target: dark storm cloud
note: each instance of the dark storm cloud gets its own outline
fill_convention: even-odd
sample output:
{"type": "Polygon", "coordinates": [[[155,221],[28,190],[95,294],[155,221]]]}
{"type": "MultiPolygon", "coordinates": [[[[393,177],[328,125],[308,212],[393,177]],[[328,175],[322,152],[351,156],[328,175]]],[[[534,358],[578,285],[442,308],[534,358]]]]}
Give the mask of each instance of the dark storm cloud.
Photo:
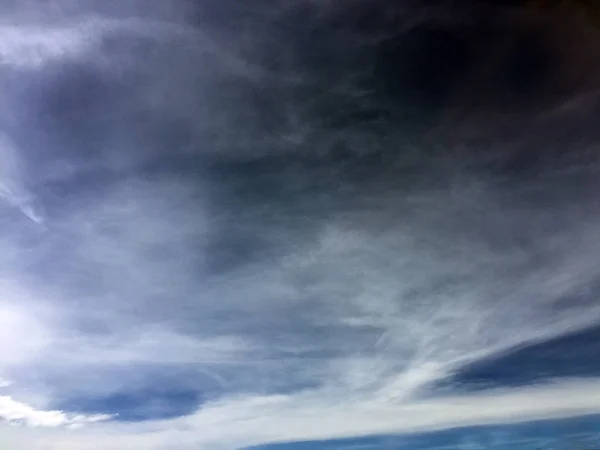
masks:
{"type": "MultiPolygon", "coordinates": [[[[285,8],[274,2],[244,7],[227,3],[207,6],[203,3],[197,8],[191,36],[158,38],[151,30],[142,38],[116,32],[104,38],[106,49],[78,61],[56,62],[30,83],[26,98],[32,97],[37,129],[47,154],[54,160],[53,147],[63,158],[112,160],[143,159],[149,166],[155,160],[190,158],[198,166],[202,157],[255,159],[267,155],[275,159],[274,163],[289,167],[293,160],[326,156],[387,152],[383,164],[398,159],[406,164],[421,161],[431,150],[422,145],[417,154],[408,150],[414,143],[406,138],[421,138],[440,126],[454,123],[444,119],[456,109],[466,108],[469,119],[485,118],[501,107],[513,112],[544,103],[568,81],[563,73],[571,61],[557,45],[552,33],[557,31],[551,20],[540,17],[526,18],[494,8],[458,9],[422,6],[420,15],[396,2],[399,13],[386,3],[367,7],[361,2],[353,2],[343,11],[328,4],[328,9],[316,3],[285,8]],[[167,50],[170,45],[185,45],[185,58],[167,50]],[[388,135],[405,138],[392,146],[381,141],[388,135]],[[358,12],[354,22],[345,17],[354,7],[358,12]],[[403,25],[415,15],[421,18],[409,27],[403,25]],[[102,63],[107,57],[111,59],[109,67],[102,63]],[[182,92],[178,87],[185,84],[189,88],[182,92]],[[124,152],[124,141],[131,145],[124,152]]],[[[344,170],[333,160],[326,170],[344,170]]],[[[443,151],[456,152],[450,145],[443,151]]],[[[265,172],[274,166],[263,165],[265,172]]]]}

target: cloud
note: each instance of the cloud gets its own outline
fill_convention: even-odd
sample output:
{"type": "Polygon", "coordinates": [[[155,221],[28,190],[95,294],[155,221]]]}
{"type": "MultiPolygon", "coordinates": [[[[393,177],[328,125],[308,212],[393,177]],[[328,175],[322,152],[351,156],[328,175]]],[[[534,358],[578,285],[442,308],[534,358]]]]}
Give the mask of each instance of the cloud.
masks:
{"type": "MultiPolygon", "coordinates": [[[[104,449],[236,448],[263,443],[430,430],[467,425],[560,417],[599,412],[598,379],[551,379],[546,373],[532,377],[530,386],[464,393],[431,389],[468,365],[592,327],[600,322],[596,290],[600,250],[597,167],[572,163],[570,173],[543,167],[530,177],[483,169],[489,155],[509,163],[515,142],[493,135],[490,153],[465,139],[471,154],[444,142],[442,152],[426,141],[415,151],[402,133],[383,127],[330,125],[326,100],[360,93],[353,87],[322,93],[303,72],[291,78],[283,59],[282,79],[267,75],[255,47],[283,51],[277,39],[243,44],[235,44],[209,26],[209,8],[199,30],[182,11],[156,10],[143,18],[135,1],[114,12],[93,3],[73,7],[78,14],[53,20],[2,25],[0,51],[6,63],[0,70],[9,86],[1,115],[0,196],[34,220],[21,221],[10,208],[0,208],[0,375],[3,379],[0,416],[35,428],[7,429],[6,436],[23,448],[104,449]],[[141,406],[153,412],[142,420],[125,421],[118,412],[141,406]],[[179,409],[167,403],[183,392],[195,400],[179,409]],[[290,130],[302,137],[290,145],[290,130]],[[348,143],[349,154],[335,150],[348,143]]],[[[562,129],[564,117],[547,118],[518,142],[551,149],[553,129],[562,129]]],[[[567,142],[584,155],[590,151],[583,143],[567,142]]],[[[304,62],[300,44],[292,53],[304,62]]],[[[346,57],[333,52],[331,57],[338,64],[346,57]]]]}
{"type": "Polygon", "coordinates": [[[19,68],[35,68],[53,59],[69,57],[73,57],[84,50],[85,40],[81,30],[60,28],[54,30],[43,27],[29,26],[31,27],[1,25],[0,30],[0,38],[3,42],[0,46],[0,64],[10,65],[19,68]]]}
{"type": "Polygon", "coordinates": [[[117,423],[98,423],[83,429],[51,434],[41,431],[29,433],[23,430],[11,433],[35,450],[43,447],[51,435],[53,444],[60,448],[78,448],[83,450],[101,448],[114,449],[133,444],[141,449],[169,449],[190,446],[201,449],[232,449],[267,443],[348,438],[369,435],[422,432],[474,425],[524,422],[529,420],[550,419],[597,413],[599,405],[597,393],[600,385],[597,379],[573,379],[549,384],[509,390],[500,389],[486,393],[464,396],[452,396],[403,404],[388,404],[371,401],[345,403],[315,395],[256,397],[232,399],[208,406],[188,417],[171,420],[123,426],[117,423]]]}
{"type": "Polygon", "coordinates": [[[65,426],[71,428],[75,428],[82,425],[109,419],[110,415],[97,415],[91,416],[67,414],[61,411],[46,411],[38,410],[26,404],[16,401],[8,396],[0,396],[0,419],[11,424],[22,425],[36,427],[54,427],[65,426]]]}
{"type": "MultiPolygon", "coordinates": [[[[482,394],[432,399],[405,404],[381,403],[369,400],[348,405],[334,402],[320,402],[310,395],[291,399],[278,397],[259,399],[249,399],[220,405],[201,411],[190,420],[200,429],[209,428],[215,430],[228,429],[232,440],[238,435],[240,440],[255,439],[256,444],[266,441],[294,441],[354,437],[378,434],[425,431],[470,425],[514,422],[588,414],[598,412],[598,401],[592,393],[598,391],[598,380],[575,380],[511,390],[500,389],[482,394]],[[572,399],[567,404],[563,403],[565,398],[572,399]],[[225,423],[219,422],[217,418],[225,418],[225,423]],[[259,435],[251,438],[246,436],[259,435]]],[[[223,438],[219,436],[213,442],[222,442],[223,438]]],[[[210,436],[206,436],[207,444],[211,443],[210,436]]]]}

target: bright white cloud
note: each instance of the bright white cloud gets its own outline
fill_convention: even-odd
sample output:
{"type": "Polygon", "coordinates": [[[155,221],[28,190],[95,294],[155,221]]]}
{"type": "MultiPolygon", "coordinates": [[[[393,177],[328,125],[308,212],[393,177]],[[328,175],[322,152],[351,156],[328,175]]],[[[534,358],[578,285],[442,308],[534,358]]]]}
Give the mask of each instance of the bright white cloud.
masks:
{"type": "Polygon", "coordinates": [[[38,410],[24,403],[19,402],[8,396],[0,396],[0,420],[16,425],[21,425],[37,427],[54,427],[65,426],[71,428],[81,426],[87,423],[91,423],[109,419],[110,415],[81,415],[67,414],[61,411],[48,411],[38,410]]]}
{"type": "MultiPolygon", "coordinates": [[[[30,361],[33,358],[38,358],[50,339],[49,335],[43,324],[34,316],[35,306],[27,291],[0,281],[0,294],[3,298],[0,302],[0,368],[30,361]]],[[[41,307],[38,311],[40,316],[42,315],[41,307]]]]}

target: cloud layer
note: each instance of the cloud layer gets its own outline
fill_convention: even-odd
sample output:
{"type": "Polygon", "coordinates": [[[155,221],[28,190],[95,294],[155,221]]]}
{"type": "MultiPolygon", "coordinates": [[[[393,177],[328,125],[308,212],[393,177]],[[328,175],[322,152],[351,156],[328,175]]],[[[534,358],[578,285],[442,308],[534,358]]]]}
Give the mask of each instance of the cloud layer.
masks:
{"type": "MultiPolygon", "coordinates": [[[[285,8],[261,1],[251,12],[206,1],[199,9],[182,2],[141,6],[129,1],[117,10],[94,3],[49,2],[47,14],[15,6],[0,27],[0,82],[4,84],[0,122],[0,413],[9,444],[32,449],[230,449],[266,443],[431,430],[467,425],[574,416],[599,412],[600,384],[594,373],[569,373],[572,379],[534,370],[525,386],[510,386],[499,379],[491,390],[462,391],[453,377],[475,364],[599,325],[600,212],[595,193],[598,187],[593,98],[563,103],[580,92],[566,74],[548,82],[560,95],[539,94],[535,99],[522,99],[513,83],[514,60],[495,54],[491,68],[507,68],[505,76],[486,78],[470,92],[483,103],[464,110],[466,74],[485,72],[480,53],[458,39],[450,49],[438,49],[438,27],[444,24],[442,38],[480,17],[437,8],[394,10],[363,22],[328,3],[297,2],[285,8]],[[423,76],[443,67],[458,74],[455,81],[423,76]],[[515,94],[500,109],[497,93],[505,89],[515,94]],[[441,51],[456,56],[438,66],[441,51]]],[[[516,42],[505,23],[493,21],[494,49],[516,42]]],[[[540,46],[553,45],[539,32],[540,46]]],[[[541,30],[554,22],[540,19],[541,30]]]]}

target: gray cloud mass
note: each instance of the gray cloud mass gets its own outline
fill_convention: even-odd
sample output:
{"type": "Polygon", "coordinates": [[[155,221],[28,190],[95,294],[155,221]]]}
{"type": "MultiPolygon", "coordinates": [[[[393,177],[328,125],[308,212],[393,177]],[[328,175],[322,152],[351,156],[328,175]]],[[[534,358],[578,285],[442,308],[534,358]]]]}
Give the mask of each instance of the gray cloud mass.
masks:
{"type": "Polygon", "coordinates": [[[596,376],[533,374],[528,384],[475,391],[452,389],[454,375],[475,364],[599,325],[600,224],[595,85],[597,48],[567,26],[557,29],[553,17],[503,15],[486,7],[451,10],[442,5],[394,7],[386,1],[364,12],[365,1],[352,1],[343,9],[333,1],[255,2],[118,2],[6,2],[0,24],[0,345],[0,428],[8,446],[32,449],[230,449],[269,443],[417,431],[588,414],[600,410],[600,385],[596,376]],[[558,30],[564,38],[559,46],[547,30],[558,30]],[[518,45],[531,29],[531,48],[518,45]],[[579,46],[580,52],[567,52],[562,46],[579,46]],[[447,391],[432,387],[449,380],[447,391]]]}

